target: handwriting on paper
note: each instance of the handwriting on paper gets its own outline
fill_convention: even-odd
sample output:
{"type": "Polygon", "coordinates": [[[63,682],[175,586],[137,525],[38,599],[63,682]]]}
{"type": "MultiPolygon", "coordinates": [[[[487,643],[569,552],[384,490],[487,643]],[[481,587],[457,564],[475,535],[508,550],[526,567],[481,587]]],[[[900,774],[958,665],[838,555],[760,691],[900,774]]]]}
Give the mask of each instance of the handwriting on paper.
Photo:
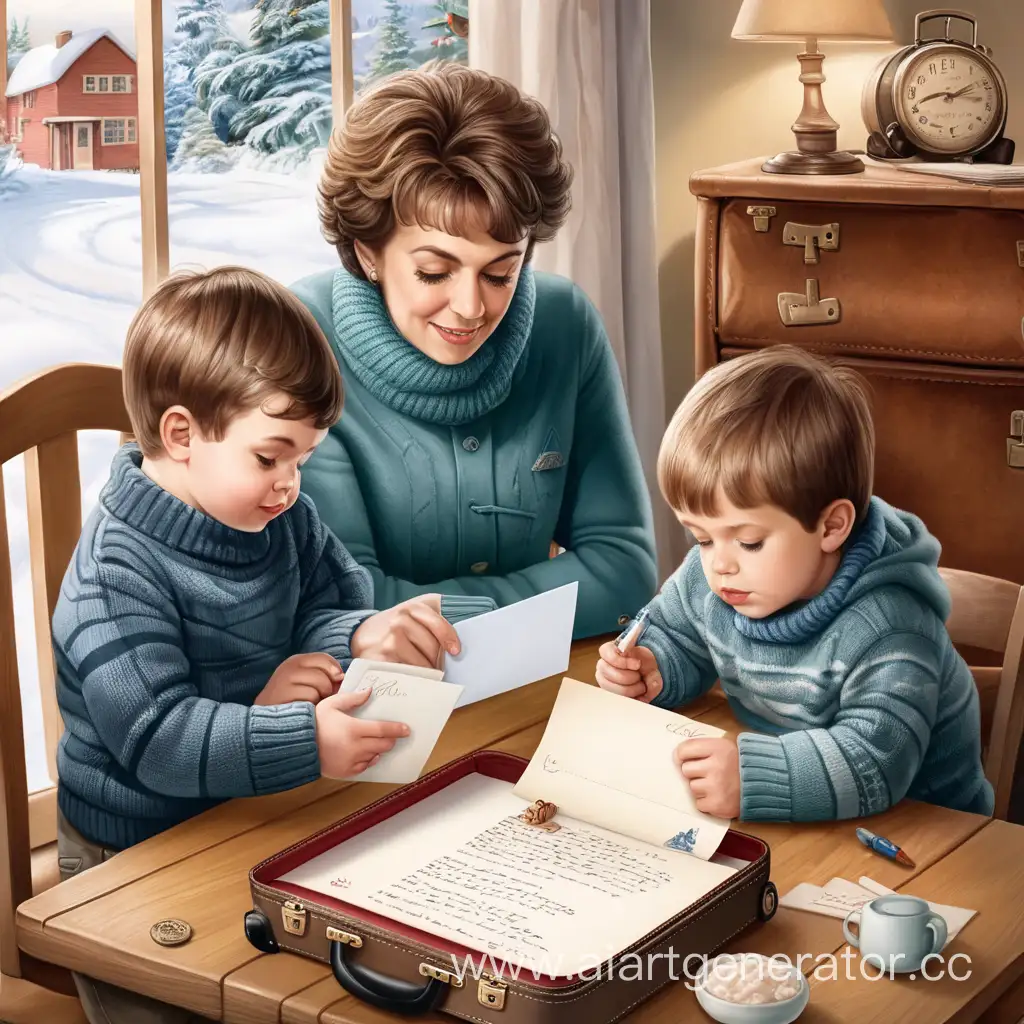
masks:
{"type": "Polygon", "coordinates": [[[380,697],[384,696],[395,697],[404,697],[408,695],[406,690],[402,688],[398,678],[392,675],[371,671],[364,674],[361,688],[368,688],[372,690],[372,697],[380,697]]]}
{"type": "Polygon", "coordinates": [[[580,905],[592,901],[595,895],[613,898],[649,893],[672,884],[674,878],[666,869],[668,856],[653,848],[638,852],[634,845],[583,829],[564,827],[556,833],[539,833],[512,816],[473,836],[454,851],[437,858],[376,891],[369,899],[380,907],[418,918],[425,929],[453,928],[468,945],[524,954],[550,951],[549,924],[576,916],[580,905]]]}
{"type": "Polygon", "coordinates": [[[542,770],[550,774],[560,773],[571,776],[584,782],[623,794],[634,800],[675,811],[674,806],[637,795],[633,790],[610,784],[607,780],[596,779],[567,767],[558,759],[551,755],[546,755],[541,766],[542,770]]]}
{"type": "Polygon", "coordinates": [[[826,891],[812,901],[819,906],[828,907],[847,912],[860,909],[868,902],[874,898],[874,894],[868,893],[863,895],[852,893],[831,893],[826,891]]]}
{"type": "Polygon", "coordinates": [[[708,731],[703,727],[689,720],[685,720],[675,723],[667,723],[665,726],[666,731],[682,738],[692,738],[705,737],[709,735],[708,731]]]}

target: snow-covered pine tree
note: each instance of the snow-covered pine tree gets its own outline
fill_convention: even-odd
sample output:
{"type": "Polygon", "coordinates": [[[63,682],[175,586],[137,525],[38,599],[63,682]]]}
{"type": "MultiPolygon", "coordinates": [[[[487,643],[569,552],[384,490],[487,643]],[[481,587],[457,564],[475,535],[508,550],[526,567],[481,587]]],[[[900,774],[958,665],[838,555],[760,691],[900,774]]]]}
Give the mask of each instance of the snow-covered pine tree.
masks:
{"type": "Polygon", "coordinates": [[[189,79],[189,70],[169,55],[164,64],[164,104],[166,153],[168,164],[172,163],[182,135],[185,117],[188,111],[195,107],[195,94],[193,86],[189,79]]]}
{"type": "Polygon", "coordinates": [[[238,158],[241,148],[227,146],[218,138],[208,117],[200,108],[193,106],[186,113],[183,120],[183,129],[172,166],[176,170],[196,171],[206,173],[226,171],[233,167],[238,158]]]}
{"type": "Polygon", "coordinates": [[[402,70],[406,70],[417,66],[413,58],[414,41],[407,28],[407,13],[398,0],[384,0],[384,16],[380,24],[379,40],[373,56],[369,77],[371,82],[402,70]]]}
{"type": "Polygon", "coordinates": [[[31,44],[28,31],[28,18],[27,16],[19,28],[16,18],[11,17],[7,38],[7,50],[9,54],[21,54],[31,49],[31,44]]]}
{"type": "Polygon", "coordinates": [[[229,31],[222,0],[177,0],[175,34],[182,37],[173,51],[174,59],[191,72],[229,31]]]}
{"type": "Polygon", "coordinates": [[[228,142],[241,142],[260,153],[269,154],[289,150],[296,159],[304,158],[310,150],[327,142],[332,122],[328,0],[258,0],[250,34],[251,46],[229,55],[227,51],[212,51],[195,72],[199,105],[207,110],[221,140],[228,142]]]}

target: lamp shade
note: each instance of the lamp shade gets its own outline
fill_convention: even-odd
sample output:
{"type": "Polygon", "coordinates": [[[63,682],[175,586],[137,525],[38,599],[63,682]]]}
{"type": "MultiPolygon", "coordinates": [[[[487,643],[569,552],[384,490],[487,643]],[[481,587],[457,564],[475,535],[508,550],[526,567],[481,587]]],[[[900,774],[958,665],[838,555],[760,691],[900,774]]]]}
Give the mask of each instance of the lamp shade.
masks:
{"type": "Polygon", "coordinates": [[[894,42],[893,31],[882,0],[744,0],[731,33],[733,39],[776,41],[801,41],[808,38],[857,42],[894,42]]]}

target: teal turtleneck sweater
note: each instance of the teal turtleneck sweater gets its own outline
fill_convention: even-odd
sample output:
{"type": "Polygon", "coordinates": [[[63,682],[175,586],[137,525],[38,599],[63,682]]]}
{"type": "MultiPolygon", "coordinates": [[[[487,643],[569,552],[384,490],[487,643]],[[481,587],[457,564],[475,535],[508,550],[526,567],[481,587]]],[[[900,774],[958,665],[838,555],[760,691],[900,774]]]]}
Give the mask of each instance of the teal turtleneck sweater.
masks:
{"type": "Polygon", "coordinates": [[[292,288],[318,320],[338,358],[346,389],[345,412],[303,470],[302,489],[313,498],[322,519],[373,577],[376,606],[386,608],[417,594],[436,592],[478,600],[480,609],[506,605],[575,580],[579,583],[575,637],[611,632],[652,597],[657,585],[650,502],[631,428],[617,365],[596,309],[570,280],[524,269],[507,312],[488,341],[466,362],[451,366],[436,363],[405,340],[393,324],[378,288],[342,269],[305,278],[292,288]],[[552,540],[567,550],[553,560],[548,557],[552,540]]]}
{"type": "Polygon", "coordinates": [[[654,703],[672,708],[692,701],[719,680],[737,719],[753,731],[739,734],[742,820],[807,821],[864,817],[882,812],[905,797],[971,812],[992,814],[994,793],[982,770],[979,701],[971,672],[951,643],[944,624],[950,610],[948,591],[937,571],[940,547],[918,518],[873,498],[866,518],[854,534],[829,585],[815,597],[759,620],[741,615],[709,590],[696,546],[651,605],[651,621],[639,644],[653,651],[666,686],[654,703]]]}

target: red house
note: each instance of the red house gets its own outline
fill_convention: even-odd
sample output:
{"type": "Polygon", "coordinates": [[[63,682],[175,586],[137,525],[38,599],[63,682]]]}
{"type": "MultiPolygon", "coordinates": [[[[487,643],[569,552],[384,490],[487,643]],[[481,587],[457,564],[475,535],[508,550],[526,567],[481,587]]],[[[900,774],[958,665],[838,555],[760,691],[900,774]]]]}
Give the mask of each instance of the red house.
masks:
{"type": "Polygon", "coordinates": [[[137,114],[136,65],[133,52],[104,28],[75,34],[66,30],[57,35],[54,43],[36,47],[22,57],[10,77],[6,92],[6,122],[10,140],[15,143],[23,162],[54,170],[138,170],[137,114]]]}

